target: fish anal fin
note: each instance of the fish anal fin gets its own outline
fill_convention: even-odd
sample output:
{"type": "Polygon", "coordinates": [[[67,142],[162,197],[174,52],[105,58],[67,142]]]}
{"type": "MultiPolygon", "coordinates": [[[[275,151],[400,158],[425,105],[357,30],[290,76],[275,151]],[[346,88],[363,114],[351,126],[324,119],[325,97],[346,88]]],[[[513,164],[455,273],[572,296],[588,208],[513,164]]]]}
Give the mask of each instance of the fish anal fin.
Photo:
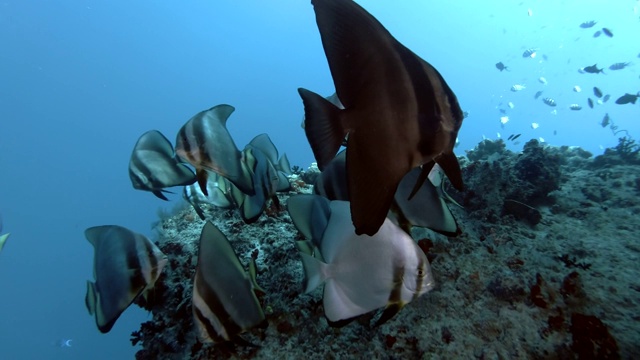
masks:
{"type": "Polygon", "coordinates": [[[445,174],[455,189],[462,192],[464,188],[461,171],[457,158],[453,152],[447,152],[449,153],[444,153],[437,157],[435,161],[442,169],[445,174]]]}
{"type": "Polygon", "coordinates": [[[399,183],[409,168],[398,161],[391,161],[380,159],[379,163],[387,166],[375,167],[370,166],[377,163],[367,152],[367,136],[363,133],[358,136],[360,142],[356,142],[356,136],[350,136],[346,154],[347,158],[346,163],[347,167],[348,187],[350,202],[351,215],[356,235],[366,234],[372,236],[377,233],[388,213],[399,183]]]}
{"type": "Polygon", "coordinates": [[[315,93],[299,87],[298,91],[303,101],[305,112],[305,132],[317,162],[318,168],[322,171],[335,156],[341,145],[346,133],[342,126],[340,114],[342,110],[321,96],[315,93]]]}
{"type": "Polygon", "coordinates": [[[435,164],[434,160],[429,162],[422,165],[421,171],[417,180],[407,200],[411,200],[420,189],[424,183],[428,178],[429,174],[435,164]]]}

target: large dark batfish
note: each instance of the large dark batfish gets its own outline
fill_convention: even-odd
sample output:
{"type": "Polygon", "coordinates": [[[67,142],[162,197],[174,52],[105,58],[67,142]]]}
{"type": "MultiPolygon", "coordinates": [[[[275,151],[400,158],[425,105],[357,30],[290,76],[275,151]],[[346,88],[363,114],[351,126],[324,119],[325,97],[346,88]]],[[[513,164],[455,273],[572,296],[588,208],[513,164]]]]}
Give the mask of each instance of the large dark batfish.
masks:
{"type": "Polygon", "coordinates": [[[435,163],[439,164],[455,188],[462,189],[463,185],[459,164],[452,150],[463,119],[463,114],[456,97],[437,70],[400,43],[368,12],[351,0],[313,0],[317,23],[337,94],[345,108],[343,111],[319,95],[304,89],[298,89],[305,106],[305,131],[321,171],[333,159],[344,138],[348,134],[347,169],[352,218],[357,234],[374,235],[383,223],[399,183],[403,176],[413,168],[425,164],[419,181],[425,181],[429,172],[435,163]]]}
{"type": "Polygon", "coordinates": [[[228,179],[244,193],[248,195],[253,195],[254,191],[250,176],[243,172],[241,164],[241,154],[226,127],[226,122],[235,109],[232,105],[221,104],[196,114],[179,130],[176,140],[176,155],[196,168],[198,182],[203,193],[207,196],[207,171],[212,171],[228,179]]]}

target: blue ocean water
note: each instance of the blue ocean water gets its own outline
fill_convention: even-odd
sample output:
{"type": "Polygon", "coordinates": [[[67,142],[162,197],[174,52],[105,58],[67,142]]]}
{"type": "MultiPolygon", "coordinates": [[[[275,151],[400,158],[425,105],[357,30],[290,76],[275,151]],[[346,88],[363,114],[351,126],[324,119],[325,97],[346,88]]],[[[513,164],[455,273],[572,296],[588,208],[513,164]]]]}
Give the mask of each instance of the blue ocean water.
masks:
{"type": "MultiPolygon", "coordinates": [[[[93,247],[84,239],[83,230],[93,225],[118,224],[149,235],[159,207],[170,208],[181,199],[177,188],[170,204],[132,188],[126,171],[135,140],[146,130],[157,129],[173,140],[178,129],[194,114],[222,102],[237,107],[227,125],[240,148],[258,133],[267,132],[280,150],[287,153],[292,164],[307,167],[314,159],[300,126],[303,110],[296,88],[304,87],[328,96],[334,89],[309,1],[246,2],[66,1],[0,1],[0,204],[5,232],[12,233],[0,257],[0,359],[110,359],[131,358],[136,349],[130,346],[129,336],[148,315],[135,307],[126,311],[109,334],[100,334],[84,305],[86,280],[92,279],[93,247]],[[71,347],[58,347],[61,339],[73,339],[71,347]]],[[[397,5],[370,0],[359,3],[379,19],[397,39],[436,67],[456,93],[463,108],[470,114],[462,126],[458,156],[483,139],[522,133],[521,141],[541,137],[551,145],[578,145],[596,154],[617,143],[617,135],[599,125],[606,112],[619,129],[627,129],[634,138],[640,136],[640,105],[614,105],[619,96],[640,91],[639,1],[540,1],[444,2],[405,1],[397,5]],[[585,103],[595,85],[612,99],[591,109],[585,103]],[[577,69],[597,63],[606,74],[580,74],[577,69]],[[615,62],[631,62],[627,69],[612,72],[608,67],[615,62]],[[612,30],[614,37],[592,35],[604,26],[612,30]],[[538,49],[536,58],[523,58],[521,53],[530,48],[538,49]],[[589,19],[599,22],[593,28],[583,29],[578,26],[589,19]],[[554,109],[541,102],[544,97],[553,98],[558,105],[554,109]],[[511,71],[498,72],[494,64],[502,61],[511,71]],[[527,87],[518,93],[510,90],[515,83],[527,87]],[[568,110],[571,103],[583,105],[580,111],[568,110]],[[532,98],[539,89],[544,93],[539,100],[532,98]],[[510,116],[503,128],[499,117],[510,116]],[[578,94],[571,89],[577,85],[584,89],[578,94]]],[[[522,146],[509,141],[509,147],[516,150],[522,146]]]]}

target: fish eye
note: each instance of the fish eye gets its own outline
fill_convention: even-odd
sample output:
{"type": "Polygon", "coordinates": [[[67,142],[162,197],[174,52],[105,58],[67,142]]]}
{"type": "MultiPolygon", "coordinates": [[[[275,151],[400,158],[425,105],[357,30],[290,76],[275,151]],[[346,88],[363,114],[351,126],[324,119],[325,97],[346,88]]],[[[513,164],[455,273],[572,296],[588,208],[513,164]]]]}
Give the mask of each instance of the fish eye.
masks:
{"type": "Polygon", "coordinates": [[[426,274],[424,270],[425,269],[418,269],[417,275],[419,276],[417,277],[424,277],[426,274]]]}

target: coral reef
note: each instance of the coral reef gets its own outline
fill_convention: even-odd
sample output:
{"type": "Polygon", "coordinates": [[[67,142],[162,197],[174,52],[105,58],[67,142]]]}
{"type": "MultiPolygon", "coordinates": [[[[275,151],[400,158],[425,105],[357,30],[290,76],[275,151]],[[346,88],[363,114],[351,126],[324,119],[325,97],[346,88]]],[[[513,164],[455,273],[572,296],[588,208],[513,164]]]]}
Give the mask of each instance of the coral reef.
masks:
{"type": "MultiPolygon", "coordinates": [[[[544,146],[533,139],[526,144],[522,153],[507,151],[501,141],[491,142],[487,140],[468,153],[469,160],[461,160],[466,191],[446,190],[465,208],[451,207],[463,232],[458,237],[449,237],[414,227],[412,234],[431,262],[437,285],[435,290],[409,304],[396,316],[380,327],[370,326],[376,314],[367,315],[342,328],[330,328],[323,314],[321,290],[302,294],[303,271],[294,242],[301,239],[286,211],[275,209],[265,212],[255,224],[245,225],[235,211],[204,207],[205,212],[228,237],[238,256],[245,265],[254,257],[258,265],[257,281],[266,293],[260,297],[268,322],[268,327],[254,329],[242,336],[250,344],[200,344],[196,338],[191,313],[191,290],[196,259],[197,240],[204,223],[187,207],[158,223],[157,243],[170,259],[154,293],[144,305],[154,316],[132,335],[132,343],[142,346],[137,359],[278,358],[420,358],[601,359],[632,358],[640,352],[640,281],[637,275],[640,246],[637,242],[637,230],[640,226],[640,168],[634,164],[609,161],[616,149],[595,159],[587,152],[578,148],[544,146]]],[[[291,194],[279,195],[282,204],[293,193],[310,191],[310,182],[316,170],[311,169],[296,175],[291,194]]]]}

